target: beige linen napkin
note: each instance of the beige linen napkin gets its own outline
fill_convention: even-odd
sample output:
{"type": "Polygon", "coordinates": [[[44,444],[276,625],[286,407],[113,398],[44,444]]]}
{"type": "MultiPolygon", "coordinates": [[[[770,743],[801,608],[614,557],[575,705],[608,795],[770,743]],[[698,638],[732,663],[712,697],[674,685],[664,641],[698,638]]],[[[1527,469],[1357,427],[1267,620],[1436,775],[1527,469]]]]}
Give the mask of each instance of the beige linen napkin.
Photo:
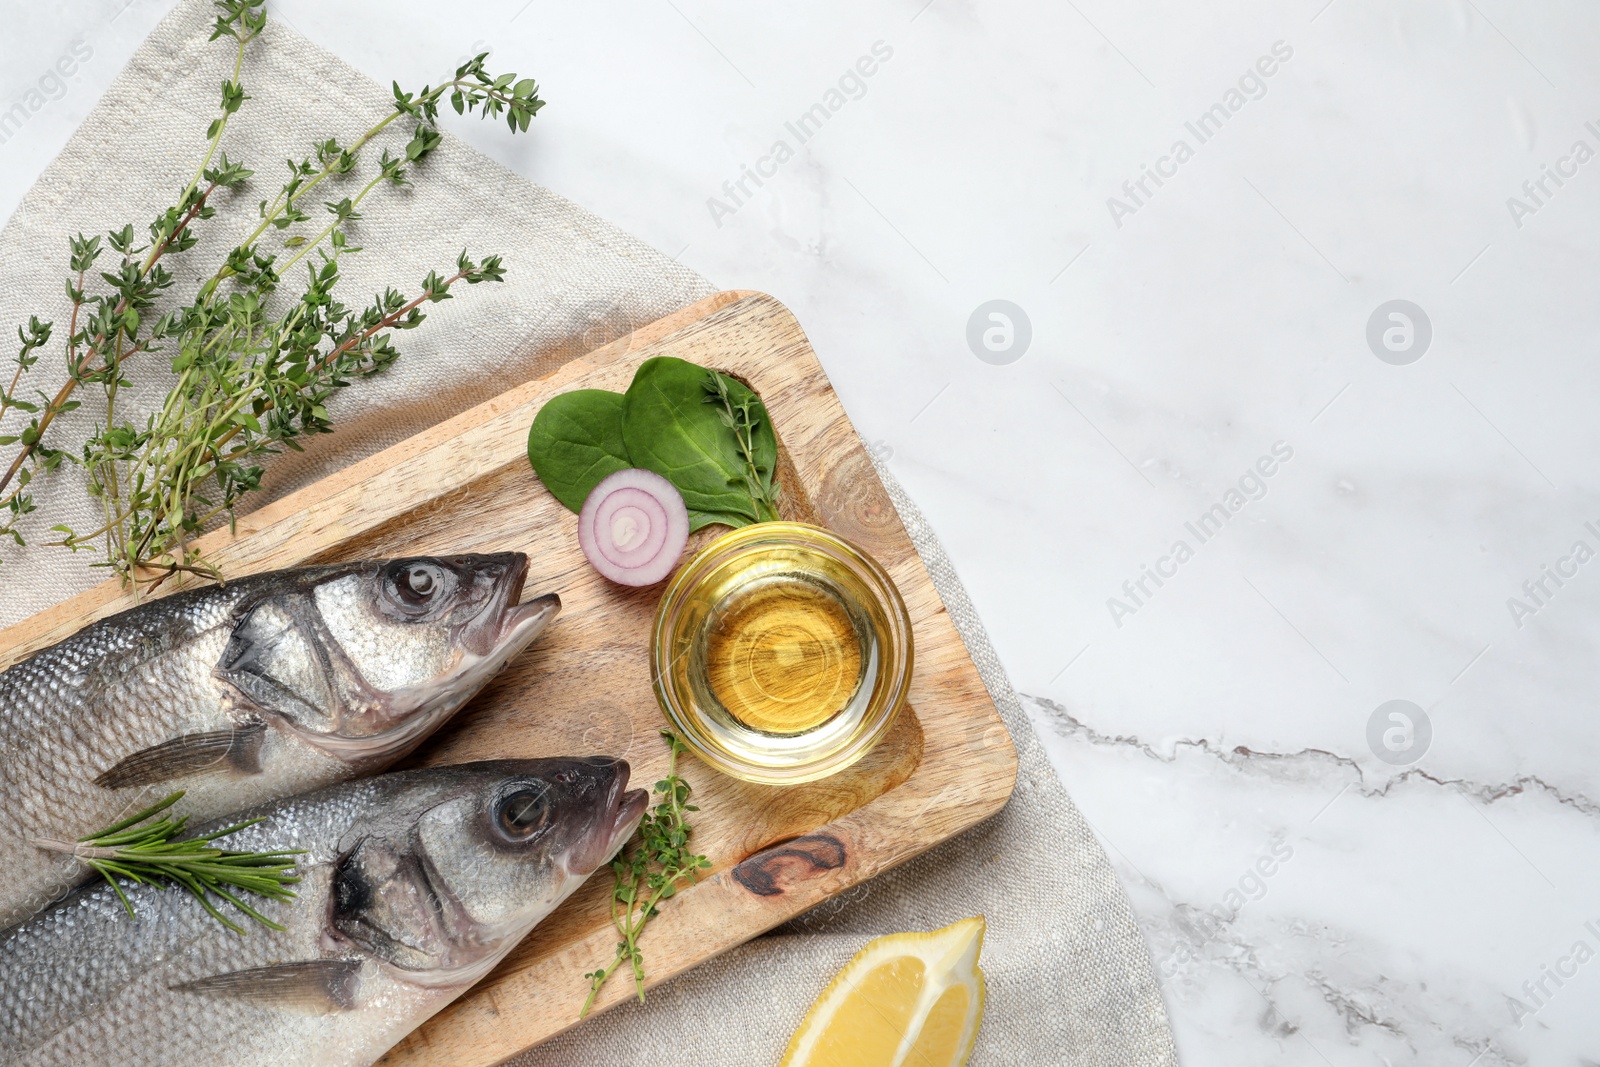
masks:
{"type": "MultiPolygon", "coordinates": [[[[977,912],[989,917],[983,964],[989,979],[989,1010],[972,1063],[981,1066],[1050,1064],[1159,1067],[1177,1062],[1144,942],[1104,853],[1051,770],[966,595],[930,528],[886,470],[888,490],[1006,720],[1022,757],[1017,793],[1002,814],[928,854],[652,992],[648,1004],[615,1009],[516,1061],[526,1067],[584,1064],[642,1065],[690,1060],[705,1067],[775,1064],[789,1034],[826,980],[870,937],[893,931],[931,928],[977,912]]],[[[504,253],[510,270],[504,285],[461,288],[458,298],[432,307],[428,324],[397,339],[404,356],[389,373],[349,390],[336,401],[336,431],[272,462],[258,504],[332,472],[713,291],[708,282],[633,238],[448,137],[414,187],[369,210],[354,234],[366,250],[347,264],[343,299],[354,304],[388,283],[414,286],[429,269],[450,266],[459,250],[504,253]]],[[[0,232],[0,325],[7,333],[30,313],[62,313],[62,269],[69,234],[147,222],[188,178],[228,60],[226,45],[207,43],[212,7],[204,0],[185,0],[162,22],[0,232]]],[[[253,98],[226,137],[228,155],[255,167],[259,178],[224,217],[201,229],[201,245],[170,265],[181,283],[193,284],[188,263],[213,262],[241,235],[239,220],[279,183],[281,160],[306,153],[314,139],[334,134],[347,142],[383,115],[389,92],[278,22],[247,59],[243,78],[253,98]]],[[[95,583],[103,574],[57,550],[5,548],[0,624],[10,624],[95,583]]],[[[93,510],[69,474],[40,483],[36,495],[50,519],[92,523],[93,510]]],[[[62,439],[77,439],[96,414],[92,402],[61,424],[62,439]]],[[[146,409],[161,397],[158,383],[122,394],[132,410],[146,409]]],[[[39,385],[53,388],[63,377],[46,359],[35,372],[39,385]]]]}

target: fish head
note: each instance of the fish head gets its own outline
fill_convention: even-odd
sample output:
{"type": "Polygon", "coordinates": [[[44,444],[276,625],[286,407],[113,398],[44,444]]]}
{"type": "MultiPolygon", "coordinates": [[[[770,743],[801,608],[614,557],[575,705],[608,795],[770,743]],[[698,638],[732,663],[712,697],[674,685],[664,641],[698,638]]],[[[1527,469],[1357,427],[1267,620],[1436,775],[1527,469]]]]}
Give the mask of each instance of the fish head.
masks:
{"type": "Polygon", "coordinates": [[[510,648],[520,650],[559,609],[560,600],[552,594],[519,604],[529,560],[523,552],[464,554],[447,557],[412,557],[381,561],[375,572],[355,575],[344,582],[323,583],[315,592],[317,608],[344,653],[365,677],[389,691],[440,685],[460,672],[464,663],[493,659],[510,648]]]}
{"type": "Polygon", "coordinates": [[[335,949],[356,949],[412,985],[436,988],[465,987],[485,975],[528,931],[619,850],[641,821],[649,800],[645,790],[628,790],[629,765],[618,758],[586,758],[492,761],[408,773],[418,783],[384,804],[380,823],[361,827],[353,840],[344,842],[331,882],[328,935],[335,949]]]}
{"type": "Polygon", "coordinates": [[[525,553],[409,557],[340,565],[309,573],[305,581],[260,598],[235,629],[217,670],[256,705],[312,744],[364,768],[399,757],[449,717],[538,635],[560,609],[560,597],[550,594],[519,603],[529,564],[525,553]]]}

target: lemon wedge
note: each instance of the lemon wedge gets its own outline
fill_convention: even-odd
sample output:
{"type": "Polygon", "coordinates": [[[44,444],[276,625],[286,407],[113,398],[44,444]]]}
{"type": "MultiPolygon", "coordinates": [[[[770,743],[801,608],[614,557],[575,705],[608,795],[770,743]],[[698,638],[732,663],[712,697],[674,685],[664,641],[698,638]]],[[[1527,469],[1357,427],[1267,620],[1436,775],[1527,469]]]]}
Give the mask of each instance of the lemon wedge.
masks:
{"type": "Polygon", "coordinates": [[[868,942],[822,992],[791,1040],[779,1067],[963,1067],[973,1049],[985,1002],[984,976],[977,963],[986,927],[981,915],[930,933],[899,933],[868,942]]]}

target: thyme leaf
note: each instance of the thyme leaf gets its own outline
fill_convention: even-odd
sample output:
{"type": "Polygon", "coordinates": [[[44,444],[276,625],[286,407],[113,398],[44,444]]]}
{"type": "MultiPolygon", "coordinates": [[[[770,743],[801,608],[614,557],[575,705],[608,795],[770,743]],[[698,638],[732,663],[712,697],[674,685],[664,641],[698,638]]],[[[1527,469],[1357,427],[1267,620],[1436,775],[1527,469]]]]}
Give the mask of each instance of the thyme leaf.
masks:
{"type": "Polygon", "coordinates": [[[661,798],[640,824],[637,840],[610,864],[615,878],[611,919],[619,936],[615,956],[604,966],[583,976],[590,981],[590,989],[578,1015],[585,1017],[608,978],[625,964],[630,968],[639,1000],[644,1001],[644,958],[638,942],[648,922],[659,913],[661,904],[686,884],[692,884],[711,864],[707,857],[693,853],[688,844],[692,831],[686,815],[700,809],[688,803],[692,788],[676,772],[677,758],[688,749],[673,733],[661,731],[670,748],[666,776],[655,784],[654,793],[661,798]]]}
{"type": "Polygon", "coordinates": [[[147,227],[148,241],[131,223],[102,236],[71,238],[65,296],[70,312],[63,342],[67,378],[53,396],[24,386],[55,328],[35,315],[18,332],[19,348],[10,387],[0,391],[0,446],[19,446],[0,478],[0,536],[24,545],[19,522],[37,508],[28,489],[35,478],[67,462],[81,467],[102,514],[96,529],[51,526],[67,550],[100,549],[103,565],[130,583],[154,583],[181,572],[215,575],[190,542],[262,484],[264,457],[287,449],[300,450],[300,438],[333,430],[328,404],[338,390],[385,369],[399,357],[392,336],[424,322],[422,306],[451,298],[454,284],[501,281],[506,271],[499,256],[472,257],[464,249],[453,271],[431,270],[412,294],[388,288],[364,307],[347,306],[336,294],[343,258],[361,251],[350,239],[376,190],[404,185],[443,141],[437,123],[440,102],[448,97],[455,112],[505,118],[513,132],[524,131],[543,105],[535,81],[486,71],[486,52],[461,65],[447,81],[411,93],[394,84],[391,110],[347,146],[330,137],[287,165],[289,174],[273,198],[259,200],[258,220],[185,302],[167,299],[176,281],[165,262],[197,245],[196,227],[214,223],[256,175],[220,148],[224,133],[252,98],[242,78],[245,52],[268,23],[263,0],[213,0],[218,12],[211,40],[231,40],[235,57],[191,179],[147,227]],[[133,384],[132,372],[170,376],[161,410],[136,423],[118,411],[119,391],[133,384]],[[82,386],[98,386],[105,402],[92,433],[75,445],[59,444],[52,424],[79,405],[82,386]],[[369,177],[354,188],[334,190],[362,168],[371,142],[397,121],[411,126],[404,143],[384,149],[369,177]],[[313,192],[327,212],[315,218],[313,192]]]}
{"type": "Polygon", "coordinates": [[[734,381],[715,369],[709,369],[705,402],[719,406],[718,416],[723,425],[733,432],[738,452],[743,465],[743,479],[746,490],[756,505],[758,521],[772,521],[778,518],[772,470],[758,462],[756,436],[761,427],[765,409],[758,397],[747,388],[739,387],[735,397],[734,381]]]}

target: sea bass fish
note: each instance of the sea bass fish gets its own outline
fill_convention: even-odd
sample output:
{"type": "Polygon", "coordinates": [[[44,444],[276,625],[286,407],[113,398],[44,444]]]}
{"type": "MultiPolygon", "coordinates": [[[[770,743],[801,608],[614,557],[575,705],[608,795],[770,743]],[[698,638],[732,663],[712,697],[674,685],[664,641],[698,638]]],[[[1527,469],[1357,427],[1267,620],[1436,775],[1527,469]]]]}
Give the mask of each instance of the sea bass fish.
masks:
{"type": "Polygon", "coordinates": [[[561,606],[554,594],[519,604],[528,561],[521,552],[355,562],[266,573],[178,593],[102,620],[0,673],[0,908],[0,928],[10,926],[54,900],[83,878],[81,863],[36,841],[70,842],[104,828],[176,790],[187,791],[176,812],[203,819],[376,771],[409,751],[457,710],[540,632],[561,606]]]}
{"type": "Polygon", "coordinates": [[[254,851],[300,848],[298,899],[260,905],[284,931],[252,925],[246,938],[228,931],[185,892],[138,886],[127,889],[137,917],[131,919],[108,884],[87,887],[0,936],[0,1064],[4,1067],[81,1067],[89,1063],[153,1067],[365,1067],[483,976],[544,917],[621,848],[645,813],[647,794],[627,789],[628,763],[608,758],[500,761],[404,771],[340,785],[244,813],[266,821],[222,839],[229,847],[254,851]]]}

